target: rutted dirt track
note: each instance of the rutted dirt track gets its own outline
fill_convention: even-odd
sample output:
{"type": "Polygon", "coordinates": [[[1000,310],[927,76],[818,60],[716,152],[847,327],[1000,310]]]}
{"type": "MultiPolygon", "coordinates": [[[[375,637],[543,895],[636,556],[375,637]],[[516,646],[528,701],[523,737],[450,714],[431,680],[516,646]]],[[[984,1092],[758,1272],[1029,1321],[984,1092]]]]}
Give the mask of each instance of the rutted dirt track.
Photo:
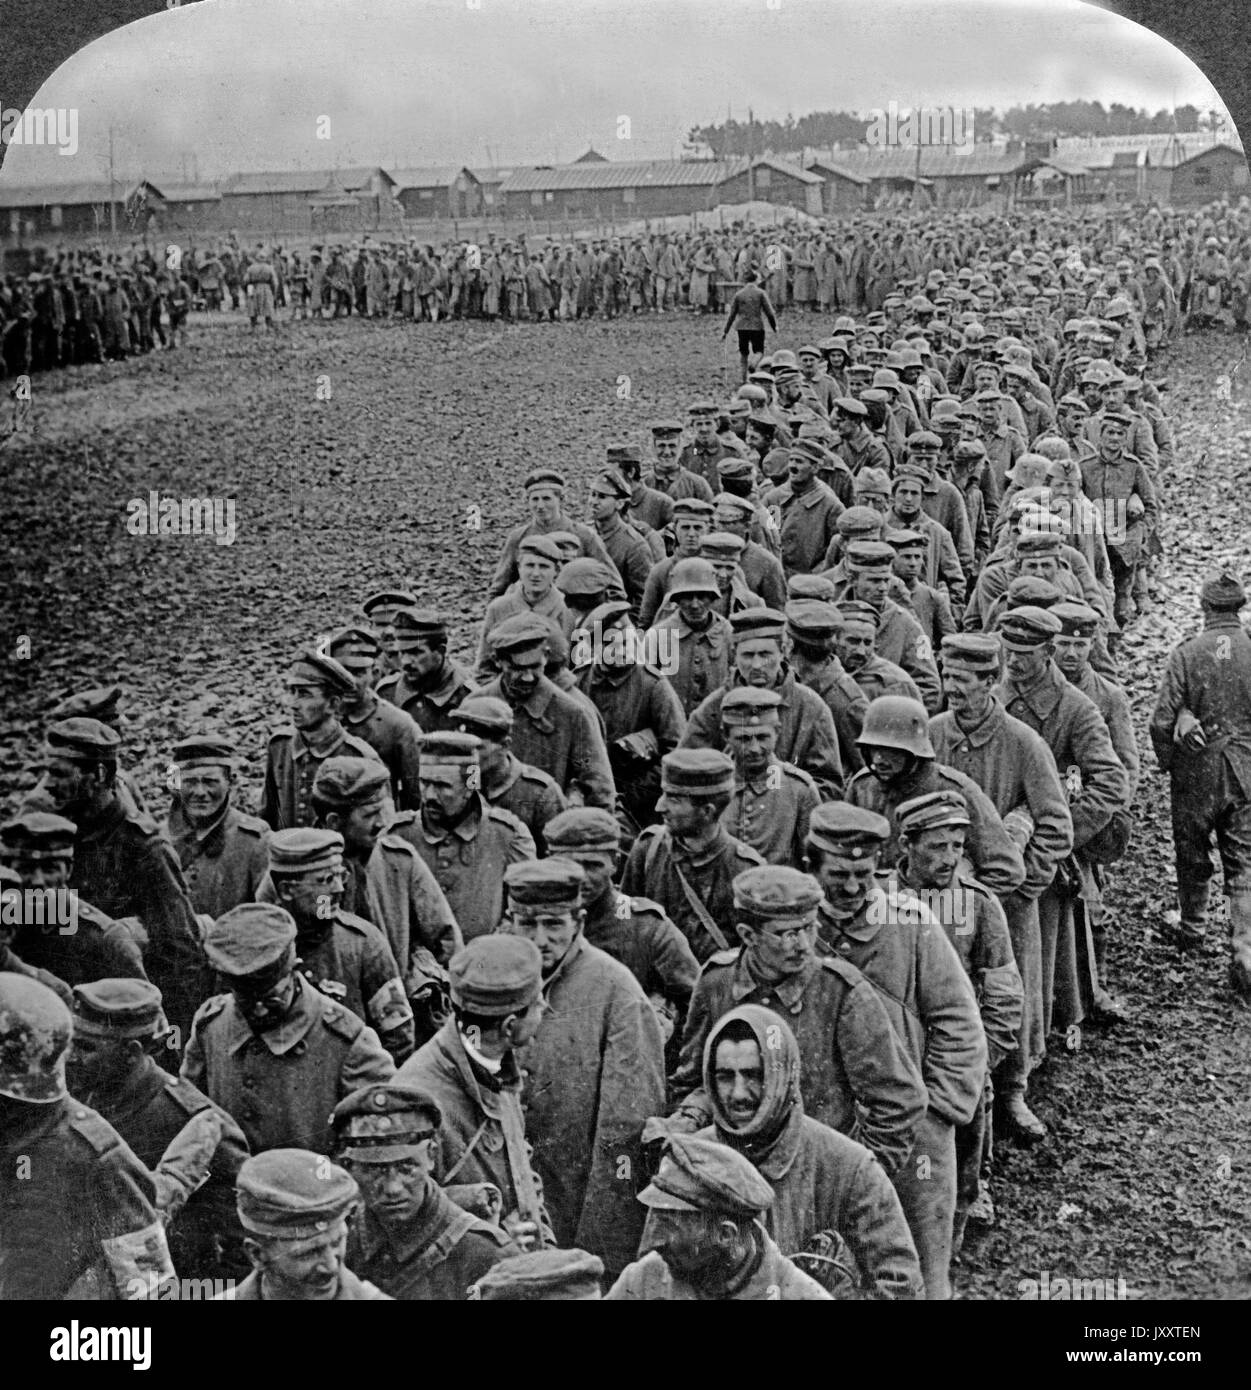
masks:
{"type": "MultiPolygon", "coordinates": [[[[3,613],[3,804],[10,808],[26,784],[46,705],[66,692],[117,676],[127,687],[126,757],[157,801],[168,743],[197,725],[229,726],[251,762],[247,798],[258,790],[266,729],[281,719],[280,676],[293,646],[326,631],[372,589],[401,582],[464,620],[457,647],[471,653],[486,583],[505,531],[520,515],[519,477],[536,462],[559,464],[575,479],[574,514],[606,442],[639,433],[649,418],[681,412],[692,395],[720,391],[725,363],[713,321],[685,318],[568,326],[300,324],[275,339],[250,338],[237,318],[193,322],[189,350],[34,379],[35,434],[0,449],[0,603],[3,613]],[[161,496],[234,499],[237,537],[231,546],[206,537],[131,537],[125,527],[128,500],[161,496]],[[30,658],[14,657],[21,636],[30,637],[30,658]]],[[[1023,1278],[1120,1278],[1140,1296],[1220,1298],[1251,1296],[1251,1016],[1231,1001],[1218,923],[1212,952],[1184,962],[1155,935],[1173,896],[1167,794],[1144,734],[1162,658],[1197,622],[1195,595],[1204,571],[1221,560],[1251,571],[1251,395],[1241,385],[1241,341],[1212,336],[1186,340],[1169,363],[1180,461],[1165,485],[1167,558],[1158,579],[1156,611],[1134,629],[1123,660],[1145,759],[1135,840],[1109,895],[1117,916],[1112,985],[1131,1005],[1132,1021],[1115,1032],[1086,1032],[1077,1051],[1052,1056],[1033,1093],[1053,1136],[1033,1151],[1001,1149],[997,1227],[967,1249],[954,1281],[961,1296],[1015,1298],[1023,1278]]],[[[793,347],[828,326],[790,317],[779,340],[793,347]]]]}

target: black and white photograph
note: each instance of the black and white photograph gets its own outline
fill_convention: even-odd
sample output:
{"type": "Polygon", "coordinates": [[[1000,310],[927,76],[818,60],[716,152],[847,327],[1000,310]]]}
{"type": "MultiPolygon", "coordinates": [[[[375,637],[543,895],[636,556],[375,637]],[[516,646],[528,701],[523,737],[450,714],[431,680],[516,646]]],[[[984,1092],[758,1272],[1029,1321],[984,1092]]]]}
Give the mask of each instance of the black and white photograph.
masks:
{"type": "MultiPolygon", "coordinates": [[[[194,1353],[152,1343],[150,1304],[225,1301],[947,1301],[1066,1305],[1035,1353],[1009,1345],[987,1369],[1215,1361],[1205,1308],[1251,1295],[1251,175],[1228,93],[1166,36],[1083,0],[153,0],[152,12],[50,54],[27,96],[0,92],[0,1301],[55,1301],[43,1360],[189,1370],[194,1353]]],[[[942,1326],[878,1312],[862,1346],[942,1326]]],[[[179,1317],[191,1337],[223,1325],[202,1308],[179,1317]]]]}

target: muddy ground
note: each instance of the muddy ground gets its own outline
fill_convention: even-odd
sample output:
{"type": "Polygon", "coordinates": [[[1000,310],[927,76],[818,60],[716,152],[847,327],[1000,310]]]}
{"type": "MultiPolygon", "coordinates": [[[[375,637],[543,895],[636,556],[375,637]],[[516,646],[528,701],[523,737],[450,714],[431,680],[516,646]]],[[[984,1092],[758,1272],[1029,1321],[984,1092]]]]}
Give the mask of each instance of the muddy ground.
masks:
{"type": "MultiPolygon", "coordinates": [[[[329,630],[370,590],[401,584],[464,618],[457,649],[471,653],[485,586],[506,529],[521,516],[520,477],[534,463],[558,464],[577,480],[572,509],[579,514],[587,476],[609,440],[636,439],[655,416],[680,414],[693,395],[720,391],[734,364],[723,356],[714,321],[684,316],[590,325],[315,323],[252,339],[239,318],[194,319],[186,350],[33,378],[32,415],[0,450],[0,573],[3,805],[11,808],[29,782],[44,710],[64,693],[115,678],[125,683],[127,760],[159,803],[168,744],[196,726],[230,727],[251,762],[244,797],[255,803],[267,728],[281,721],[281,673],[292,648],[329,630]],[[234,539],[129,534],[128,502],[159,495],[233,500],[234,539]]],[[[1050,1059],[1033,1092],[1053,1135],[1033,1151],[1001,1148],[997,1226],[968,1248],[955,1276],[960,1297],[1017,1298],[1021,1279],[1121,1278],[1132,1296],[1227,1298],[1251,1295],[1251,1018],[1228,994],[1220,922],[1209,954],[1183,961],[1156,936],[1173,899],[1167,792],[1144,736],[1155,684],[1166,651],[1198,624],[1195,597],[1204,570],[1226,559],[1249,571],[1251,398],[1242,339],[1210,335],[1185,340],[1169,362],[1180,460],[1164,483],[1167,557],[1157,578],[1155,611],[1133,630],[1122,663],[1136,712],[1144,765],[1133,847],[1114,875],[1109,901],[1117,916],[1110,981],[1130,1005],[1131,1021],[1112,1032],[1089,1031],[1050,1059]]],[[[829,330],[823,319],[787,318],[781,341],[792,347],[829,330]]]]}

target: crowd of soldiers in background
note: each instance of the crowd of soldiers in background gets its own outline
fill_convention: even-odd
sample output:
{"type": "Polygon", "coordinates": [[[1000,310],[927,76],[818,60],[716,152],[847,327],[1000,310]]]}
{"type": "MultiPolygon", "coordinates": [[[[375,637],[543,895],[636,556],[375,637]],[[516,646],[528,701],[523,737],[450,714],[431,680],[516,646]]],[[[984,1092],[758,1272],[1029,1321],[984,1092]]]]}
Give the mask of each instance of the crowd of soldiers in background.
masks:
{"type": "Polygon", "coordinates": [[[350,317],[431,321],[473,318],[519,322],[569,321],[666,312],[718,313],[753,270],[776,308],[815,313],[878,311],[887,294],[910,281],[923,285],[935,269],[955,282],[966,268],[965,289],[976,296],[983,281],[1021,305],[1023,289],[1048,277],[1083,299],[1131,297],[1153,342],[1183,322],[1225,320],[1245,332],[1251,300],[1251,205],[1245,197],[1235,206],[1217,202],[1193,215],[1132,208],[1115,214],[1055,215],[1038,220],[1038,235],[1053,238],[1045,265],[1022,260],[1023,277],[991,252],[1017,221],[962,213],[848,219],[756,230],[737,224],[728,230],[660,232],[623,236],[485,238],[481,245],[462,240],[424,246],[365,238],[355,244],[320,244],[304,250],[240,242],[237,233],[209,248],[180,248],[175,262],[162,250],[134,244],[126,253],[59,250],[26,276],[8,275],[0,289],[0,370],[13,375],[140,354],[179,344],[189,311],[245,310],[253,325],[277,326],[285,309],[289,320],[350,317]],[[1155,247],[1155,266],[1138,265],[1134,286],[1126,285],[1122,251],[1155,247]],[[1091,235],[1107,241],[1098,260],[1082,261],[1072,250],[1091,235]],[[1125,246],[1103,236],[1108,224],[1131,233],[1125,246]]]}
{"type": "MultiPolygon", "coordinates": [[[[1127,224],[1041,217],[969,228],[959,217],[897,238],[952,258],[865,291],[875,306],[787,349],[760,350],[775,310],[748,263],[725,320],[739,326],[744,384],[652,425],[648,441],[606,441],[603,467],[575,481],[546,465],[517,480],[529,516],[507,533],[478,630],[424,603],[419,572],[371,595],[344,595],[331,635],[296,654],[287,673],[290,721],[269,739],[258,817],[236,802],[239,753],[226,730],[187,730],[163,772],[172,797],[159,823],[127,768],[117,686],[82,693],[49,713],[42,782],[0,832],[0,871],[15,912],[0,917],[0,1292],[8,1297],[156,1288],[171,1275],[242,1278],[238,1298],[616,1298],[948,1298],[961,1244],[996,1221],[997,1145],[1043,1142],[1049,1129],[1027,1101],[1036,1068],[1127,1015],[1106,978],[1117,925],[1106,892],[1129,843],[1141,768],[1117,651],[1150,598],[1149,570],[1167,524],[1159,489],[1175,458],[1163,383],[1144,379],[1153,310],[1176,327],[1174,291],[1152,240],[1179,221],[1158,215],[1127,224]],[[77,930],[65,935],[24,919],[32,890],[77,890],[77,930]],[[14,1154],[32,1155],[32,1181],[11,1181],[14,1154]]],[[[1221,572],[1202,584],[1203,629],[1170,656],[1149,728],[1157,762],[1170,773],[1180,909],[1169,948],[1208,950],[1212,833],[1226,874],[1231,985],[1251,997],[1251,653],[1238,578],[1221,572]]]]}

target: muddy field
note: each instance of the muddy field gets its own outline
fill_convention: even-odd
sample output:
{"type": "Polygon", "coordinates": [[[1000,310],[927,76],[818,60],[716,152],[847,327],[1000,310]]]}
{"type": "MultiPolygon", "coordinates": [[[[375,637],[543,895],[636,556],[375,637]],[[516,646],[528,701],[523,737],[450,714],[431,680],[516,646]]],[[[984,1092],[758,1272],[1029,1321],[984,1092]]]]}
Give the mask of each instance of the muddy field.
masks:
{"type": "MultiPolygon", "coordinates": [[[[267,728],[282,720],[281,674],[292,647],[326,632],[372,589],[401,584],[463,619],[457,649],[472,652],[486,583],[506,529],[521,515],[520,477],[537,462],[557,464],[578,480],[572,510],[579,515],[587,477],[609,440],[636,439],[652,417],[682,413],[693,395],[721,391],[728,370],[713,321],[683,316],[595,325],[295,324],[275,338],[251,337],[235,316],[193,322],[189,349],[34,379],[32,431],[11,436],[0,450],[0,603],[3,613],[3,806],[9,809],[29,782],[44,709],[64,693],[118,677],[128,689],[127,760],[159,802],[168,744],[198,725],[229,726],[251,763],[245,800],[258,793],[267,728]],[[233,501],[234,540],[128,533],[128,503],[151,495],[233,501]]],[[[959,1297],[1016,1299],[1022,1279],[1123,1279],[1130,1296],[1225,1298],[1251,1296],[1251,1017],[1226,990],[1224,946],[1186,961],[1157,941],[1164,912],[1173,905],[1167,793],[1144,734],[1162,658],[1197,623],[1196,590],[1205,569],[1222,560],[1249,570],[1251,397],[1240,338],[1188,338],[1169,363],[1180,457],[1174,478],[1163,479],[1167,558],[1157,580],[1155,610],[1131,632],[1122,663],[1136,710],[1144,763],[1134,846],[1115,874],[1109,901],[1116,914],[1111,984],[1131,1005],[1131,1022],[1112,1032],[1087,1031],[1076,1050],[1052,1057],[1032,1094],[1053,1135],[1032,1152],[1004,1147],[996,1187],[1000,1224],[970,1247],[954,1273],[959,1297]]],[[[792,347],[829,330],[825,320],[790,316],[780,341],[792,347]]]]}

